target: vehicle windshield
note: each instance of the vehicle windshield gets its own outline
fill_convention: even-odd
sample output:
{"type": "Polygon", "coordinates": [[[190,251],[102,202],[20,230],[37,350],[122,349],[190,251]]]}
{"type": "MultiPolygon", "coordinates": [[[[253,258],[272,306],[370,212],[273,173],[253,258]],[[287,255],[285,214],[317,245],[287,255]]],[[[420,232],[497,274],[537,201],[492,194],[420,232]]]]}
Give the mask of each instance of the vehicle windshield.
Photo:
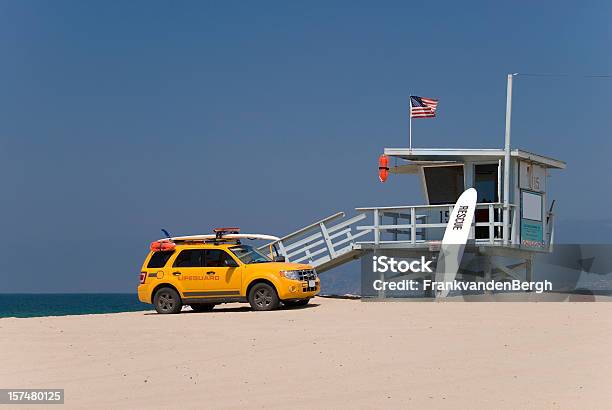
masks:
{"type": "Polygon", "coordinates": [[[243,263],[247,264],[262,263],[271,262],[271,259],[261,253],[251,246],[247,245],[240,245],[229,248],[243,263]]]}

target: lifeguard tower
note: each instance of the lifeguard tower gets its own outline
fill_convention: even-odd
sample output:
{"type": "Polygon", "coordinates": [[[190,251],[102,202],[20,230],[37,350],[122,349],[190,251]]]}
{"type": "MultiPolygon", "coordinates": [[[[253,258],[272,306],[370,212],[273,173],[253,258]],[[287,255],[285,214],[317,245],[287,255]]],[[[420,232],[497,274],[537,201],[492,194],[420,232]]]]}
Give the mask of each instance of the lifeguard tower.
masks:
{"type": "Polygon", "coordinates": [[[289,261],[313,264],[319,272],[323,272],[360,256],[364,251],[380,249],[414,250],[415,254],[425,251],[437,252],[450,214],[457,199],[464,190],[473,187],[479,192],[475,220],[465,252],[483,256],[486,264],[458,272],[457,278],[472,276],[486,280],[492,277],[502,280],[508,278],[532,281],[532,262],[535,254],[550,251],[554,243],[554,224],[553,201],[549,201],[547,193],[547,179],[551,170],[564,169],[566,165],[563,161],[517,149],[510,151],[509,193],[506,207],[504,203],[503,188],[505,150],[501,149],[432,149],[386,148],[383,153],[399,163],[389,169],[393,177],[412,175],[420,180],[424,195],[424,204],[416,205],[368,207],[356,208],[357,215],[346,220],[343,212],[337,213],[286,236],[276,242],[282,255],[289,261]],[[518,260],[518,262],[508,264],[508,260],[518,260]],[[506,262],[495,261],[499,257],[506,262]]]}
{"type": "Polygon", "coordinates": [[[566,164],[560,160],[510,147],[510,129],[512,82],[513,73],[508,78],[505,147],[501,149],[385,148],[384,155],[395,160],[396,165],[388,169],[394,178],[409,175],[420,179],[424,195],[424,203],[419,205],[364,207],[356,208],[356,216],[346,219],[344,212],[336,213],[275,241],[280,252],[288,261],[309,263],[315,266],[318,272],[323,272],[356,258],[369,250],[398,249],[417,255],[428,251],[433,255],[438,253],[448,220],[455,203],[462,191],[474,187],[478,193],[475,217],[465,252],[474,256],[475,264],[461,267],[457,279],[469,277],[473,280],[506,279],[533,281],[533,259],[536,254],[551,252],[554,241],[554,202],[548,199],[548,180],[551,170],[565,169],[566,164]]]}

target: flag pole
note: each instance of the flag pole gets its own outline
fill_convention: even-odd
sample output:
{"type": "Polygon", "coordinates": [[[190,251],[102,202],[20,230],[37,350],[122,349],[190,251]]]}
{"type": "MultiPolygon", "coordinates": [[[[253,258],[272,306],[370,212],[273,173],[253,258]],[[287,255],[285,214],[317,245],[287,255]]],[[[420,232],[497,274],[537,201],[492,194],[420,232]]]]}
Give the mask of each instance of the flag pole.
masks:
{"type": "Polygon", "coordinates": [[[412,147],[412,104],[411,97],[409,94],[409,148],[411,151],[412,147]]]}
{"type": "MultiPolygon", "coordinates": [[[[506,244],[509,242],[509,229],[510,217],[509,200],[510,188],[509,184],[510,176],[511,146],[511,118],[512,100],[513,76],[517,75],[517,73],[507,75],[507,90],[506,113],[505,133],[504,156],[504,167],[503,190],[503,230],[502,234],[503,238],[503,243],[506,244]]],[[[515,232],[517,228],[513,226],[515,232]]]]}

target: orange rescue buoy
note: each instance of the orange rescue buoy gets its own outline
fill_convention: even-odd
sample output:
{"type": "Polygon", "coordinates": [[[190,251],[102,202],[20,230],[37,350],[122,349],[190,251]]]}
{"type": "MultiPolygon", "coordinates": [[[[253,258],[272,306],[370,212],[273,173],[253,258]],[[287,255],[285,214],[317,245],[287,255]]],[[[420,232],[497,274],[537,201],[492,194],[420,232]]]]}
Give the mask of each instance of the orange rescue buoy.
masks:
{"type": "Polygon", "coordinates": [[[388,157],[384,154],[379,157],[379,173],[378,171],[380,183],[381,182],[385,182],[387,180],[389,173],[388,161],[388,157]]]}
{"type": "Polygon", "coordinates": [[[159,240],[161,241],[157,241],[151,242],[150,246],[150,250],[154,252],[163,251],[170,251],[175,249],[176,245],[174,242],[171,242],[167,240],[159,240]]]}

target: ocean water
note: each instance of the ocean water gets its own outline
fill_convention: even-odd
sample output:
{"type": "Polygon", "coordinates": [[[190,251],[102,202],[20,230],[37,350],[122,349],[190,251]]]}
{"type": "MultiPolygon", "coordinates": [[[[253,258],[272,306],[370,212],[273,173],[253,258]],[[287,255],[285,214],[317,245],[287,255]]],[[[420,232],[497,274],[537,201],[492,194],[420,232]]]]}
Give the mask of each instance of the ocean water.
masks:
{"type": "Polygon", "coordinates": [[[30,317],[76,315],[103,313],[110,313],[149,310],[153,309],[152,305],[141,303],[136,294],[0,294],[0,318],[7,317],[30,317]]]}

